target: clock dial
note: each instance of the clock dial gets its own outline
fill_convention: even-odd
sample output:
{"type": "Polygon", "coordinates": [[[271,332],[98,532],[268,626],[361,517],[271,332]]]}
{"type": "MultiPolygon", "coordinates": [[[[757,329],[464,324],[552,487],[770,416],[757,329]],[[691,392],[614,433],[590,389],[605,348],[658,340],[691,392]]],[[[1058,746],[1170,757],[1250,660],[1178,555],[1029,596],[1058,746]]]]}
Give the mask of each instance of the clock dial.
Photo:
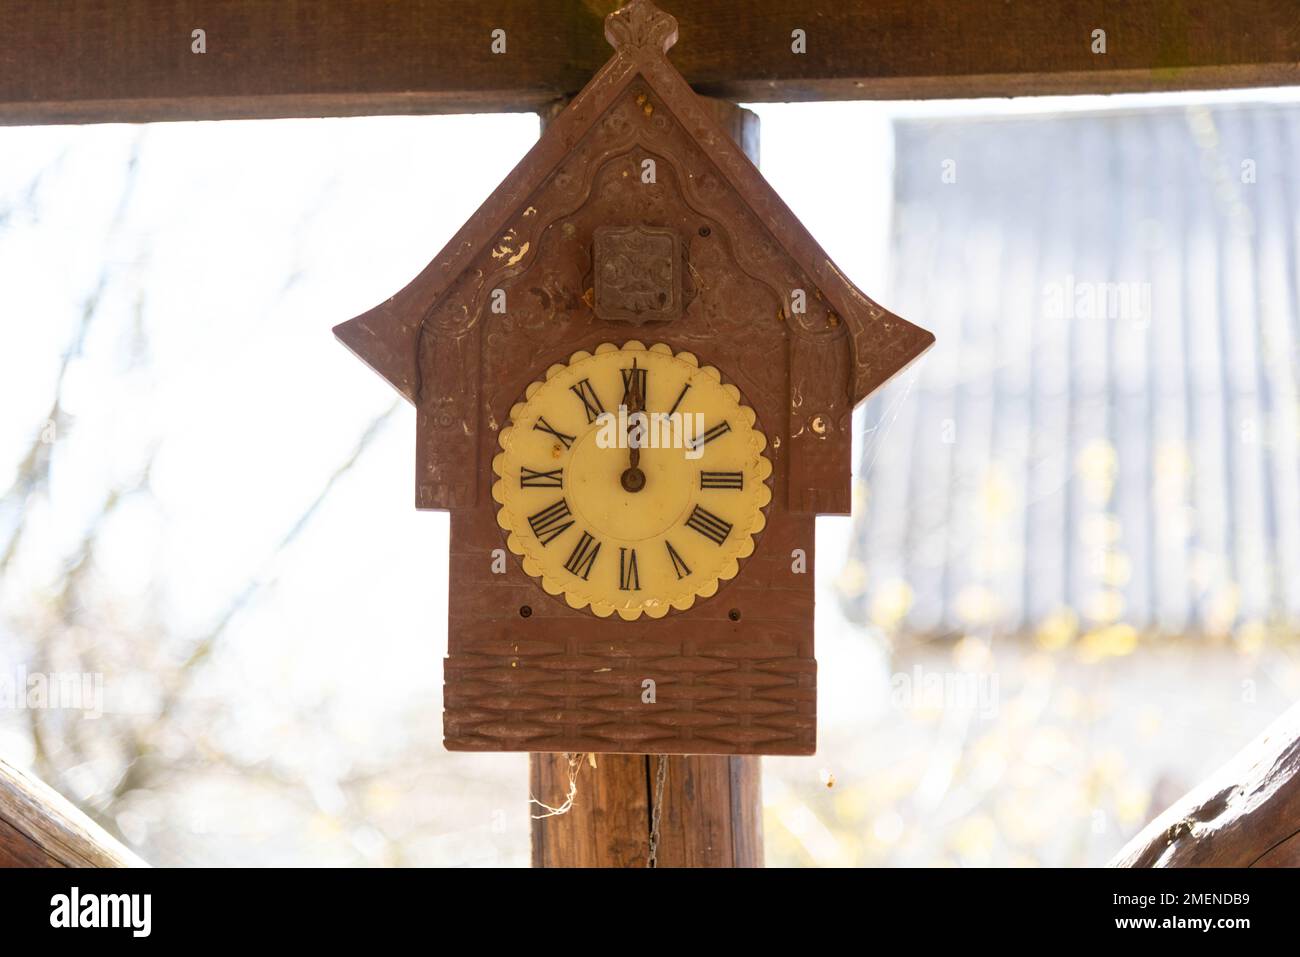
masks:
{"type": "Polygon", "coordinates": [[[753,552],[753,537],[764,527],[771,465],[763,453],[768,443],[736,386],[723,382],[717,368],[701,366],[694,355],[633,341],[620,346],[606,343],[547,369],[544,378],[531,384],[499,434],[500,452],[494,459],[493,495],[509,547],[549,594],[562,595],[570,606],[629,620],[687,609],[738,573],[739,562],[753,552]]]}

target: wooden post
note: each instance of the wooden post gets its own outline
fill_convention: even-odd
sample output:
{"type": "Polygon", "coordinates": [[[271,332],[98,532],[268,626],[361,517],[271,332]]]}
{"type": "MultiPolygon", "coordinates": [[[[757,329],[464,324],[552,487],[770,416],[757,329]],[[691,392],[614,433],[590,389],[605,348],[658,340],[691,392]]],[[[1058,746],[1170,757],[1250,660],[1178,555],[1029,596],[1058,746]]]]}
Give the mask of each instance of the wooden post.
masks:
{"type": "MultiPolygon", "coordinates": [[[[662,867],[757,867],[763,864],[761,811],[760,758],[747,756],[668,756],[656,864],[662,867]]],[[[593,769],[583,757],[577,778],[577,792],[572,808],[565,814],[532,820],[532,862],[534,867],[647,867],[657,766],[663,755],[599,754],[593,769]]],[[[533,795],[549,804],[559,804],[568,789],[569,763],[564,754],[531,754],[530,759],[530,785],[533,795]]]]}
{"type": "Polygon", "coordinates": [[[49,786],[0,760],[0,867],[132,867],[147,865],[49,786]]]}
{"type": "Polygon", "coordinates": [[[1300,703],[1288,710],[1239,754],[1147,825],[1109,863],[1115,867],[1300,867],[1300,703]]]}
{"type": "MultiPolygon", "coordinates": [[[[594,769],[585,756],[578,767],[576,796],[569,812],[532,820],[532,863],[534,867],[647,867],[659,761],[667,760],[660,816],[656,863],[662,867],[758,867],[763,865],[761,788],[761,759],[756,756],[675,756],[596,754],[594,769]]],[[[532,796],[554,807],[562,802],[569,789],[570,765],[566,754],[530,754],[530,787],[532,796]]],[[[757,166],[759,158],[759,122],[756,114],[723,100],[705,100],[714,107],[716,118],[757,166]]],[[[541,114],[543,126],[565,106],[563,100],[541,114]]],[[[533,815],[541,812],[535,805],[530,805],[533,815]]]]}

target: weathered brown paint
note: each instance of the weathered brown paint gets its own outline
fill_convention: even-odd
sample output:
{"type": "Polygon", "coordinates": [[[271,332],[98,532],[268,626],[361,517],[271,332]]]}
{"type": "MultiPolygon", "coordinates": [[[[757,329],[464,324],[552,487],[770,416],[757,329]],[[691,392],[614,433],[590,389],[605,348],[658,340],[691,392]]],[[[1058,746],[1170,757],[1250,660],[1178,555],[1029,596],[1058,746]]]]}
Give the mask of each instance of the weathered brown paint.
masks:
{"type": "Polygon", "coordinates": [[[419,277],[385,304],[335,329],[340,339],[418,406],[416,506],[451,510],[449,650],[445,671],[445,743],[450,749],[699,754],[809,754],[815,750],[815,662],[813,652],[814,519],[819,512],[848,513],[852,407],[927,349],[934,337],[870,301],[837,269],[665,56],[677,35],[676,21],[644,0],[635,0],[607,19],[605,32],[616,52],[575,99],[549,123],[538,143],[419,277]],[[576,351],[633,337],[627,322],[601,320],[589,302],[595,230],[612,225],[670,230],[679,236],[690,274],[682,316],[638,337],[694,353],[738,385],[769,439],[774,491],[765,527],[738,577],[685,613],[631,622],[598,619],[546,594],[512,561],[506,574],[494,574],[489,556],[505,544],[488,488],[498,433],[529,383],[576,351]],[[646,676],[658,683],[655,708],[635,707],[646,676]],[[508,314],[496,316],[487,305],[494,289],[507,292],[508,314]],[[640,182],[641,161],[650,156],[659,164],[656,184],[640,182]],[[808,556],[806,570],[796,574],[791,559],[796,549],[808,556]],[[805,312],[793,307],[795,289],[804,290],[805,312]]]}

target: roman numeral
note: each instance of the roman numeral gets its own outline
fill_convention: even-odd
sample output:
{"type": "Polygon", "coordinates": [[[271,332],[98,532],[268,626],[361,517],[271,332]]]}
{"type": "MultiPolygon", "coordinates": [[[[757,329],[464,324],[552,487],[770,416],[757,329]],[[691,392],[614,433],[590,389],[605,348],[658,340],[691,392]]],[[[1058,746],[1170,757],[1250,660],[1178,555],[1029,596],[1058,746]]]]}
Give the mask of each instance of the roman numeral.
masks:
{"type": "Polygon", "coordinates": [[[636,550],[620,547],[620,590],[640,590],[636,550]]]}
{"type": "Polygon", "coordinates": [[[728,422],[725,421],[708,429],[692,443],[693,447],[697,449],[701,448],[722,435],[730,431],[730,427],[728,422]]]}
{"type": "Polygon", "coordinates": [[[566,434],[558,431],[548,423],[544,417],[540,417],[534,427],[535,431],[539,430],[550,434],[561,442],[566,449],[570,448],[576,436],[566,434]]]}
{"type": "Polygon", "coordinates": [[[643,408],[645,406],[648,386],[648,370],[635,367],[621,369],[625,397],[631,394],[634,377],[639,389],[643,408]]]}
{"type": "Polygon", "coordinates": [[[582,401],[587,417],[588,423],[594,422],[599,415],[603,414],[605,410],[588,379],[584,379],[569,388],[582,401]]]}
{"type": "Polygon", "coordinates": [[[690,528],[719,545],[725,541],[734,526],[703,508],[697,505],[686,522],[686,526],[690,528]]]}
{"type": "Polygon", "coordinates": [[[520,473],[520,488],[563,488],[562,468],[544,471],[540,471],[521,466],[520,473]]]}
{"type": "Polygon", "coordinates": [[[528,521],[534,534],[543,545],[547,545],[574,524],[571,511],[566,500],[562,499],[529,517],[528,521]]]}
{"type": "Polygon", "coordinates": [[[597,541],[585,530],[565,563],[565,569],[586,581],[602,544],[597,541]]]}
{"type": "Polygon", "coordinates": [[[700,471],[700,489],[743,489],[743,471],[700,471]]]}
{"type": "Polygon", "coordinates": [[[691,570],[679,554],[674,548],[671,543],[665,540],[665,544],[678,580],[680,580],[686,576],[691,574],[691,570]]]}
{"type": "Polygon", "coordinates": [[[684,384],[677,398],[668,414],[670,415],[676,412],[687,392],[691,386],[689,382],[684,384]]]}

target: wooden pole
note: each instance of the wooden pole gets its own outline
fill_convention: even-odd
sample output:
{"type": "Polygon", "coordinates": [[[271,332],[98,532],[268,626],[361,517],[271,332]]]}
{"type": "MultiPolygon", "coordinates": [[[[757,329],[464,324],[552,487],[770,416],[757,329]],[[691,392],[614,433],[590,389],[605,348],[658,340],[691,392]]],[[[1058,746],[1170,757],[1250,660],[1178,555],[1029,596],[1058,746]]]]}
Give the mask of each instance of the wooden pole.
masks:
{"type": "Polygon", "coordinates": [[[1109,863],[1115,867],[1300,867],[1300,703],[1288,710],[1239,754],[1147,825],[1109,863]]]}
{"type": "MultiPolygon", "coordinates": [[[[532,820],[532,863],[534,867],[645,867],[648,863],[660,761],[667,761],[660,812],[656,867],[761,867],[763,863],[761,785],[761,759],[756,756],[678,756],[595,754],[595,768],[584,755],[576,767],[576,797],[567,813],[532,820]]],[[[568,755],[536,752],[530,755],[530,788],[532,797],[554,807],[560,805],[568,794],[571,769],[568,755]]],[[[759,159],[759,123],[757,115],[724,100],[709,100],[719,121],[757,166],[759,159]]],[[[559,102],[541,114],[543,127],[566,104],[559,102]]],[[[534,816],[542,812],[536,805],[530,805],[534,816]]]]}
{"type": "MultiPolygon", "coordinates": [[[[668,756],[656,859],[659,867],[757,867],[763,864],[761,812],[760,758],[745,756],[668,756]]],[[[594,769],[581,757],[573,806],[566,814],[532,820],[532,863],[534,867],[647,867],[657,766],[663,755],[599,754],[594,769]]],[[[559,804],[568,790],[569,764],[566,754],[531,754],[530,759],[531,794],[551,805],[559,804]]]]}
{"type": "Polygon", "coordinates": [[[147,866],[140,859],[49,786],[0,760],[0,867],[130,867],[147,866]]]}

